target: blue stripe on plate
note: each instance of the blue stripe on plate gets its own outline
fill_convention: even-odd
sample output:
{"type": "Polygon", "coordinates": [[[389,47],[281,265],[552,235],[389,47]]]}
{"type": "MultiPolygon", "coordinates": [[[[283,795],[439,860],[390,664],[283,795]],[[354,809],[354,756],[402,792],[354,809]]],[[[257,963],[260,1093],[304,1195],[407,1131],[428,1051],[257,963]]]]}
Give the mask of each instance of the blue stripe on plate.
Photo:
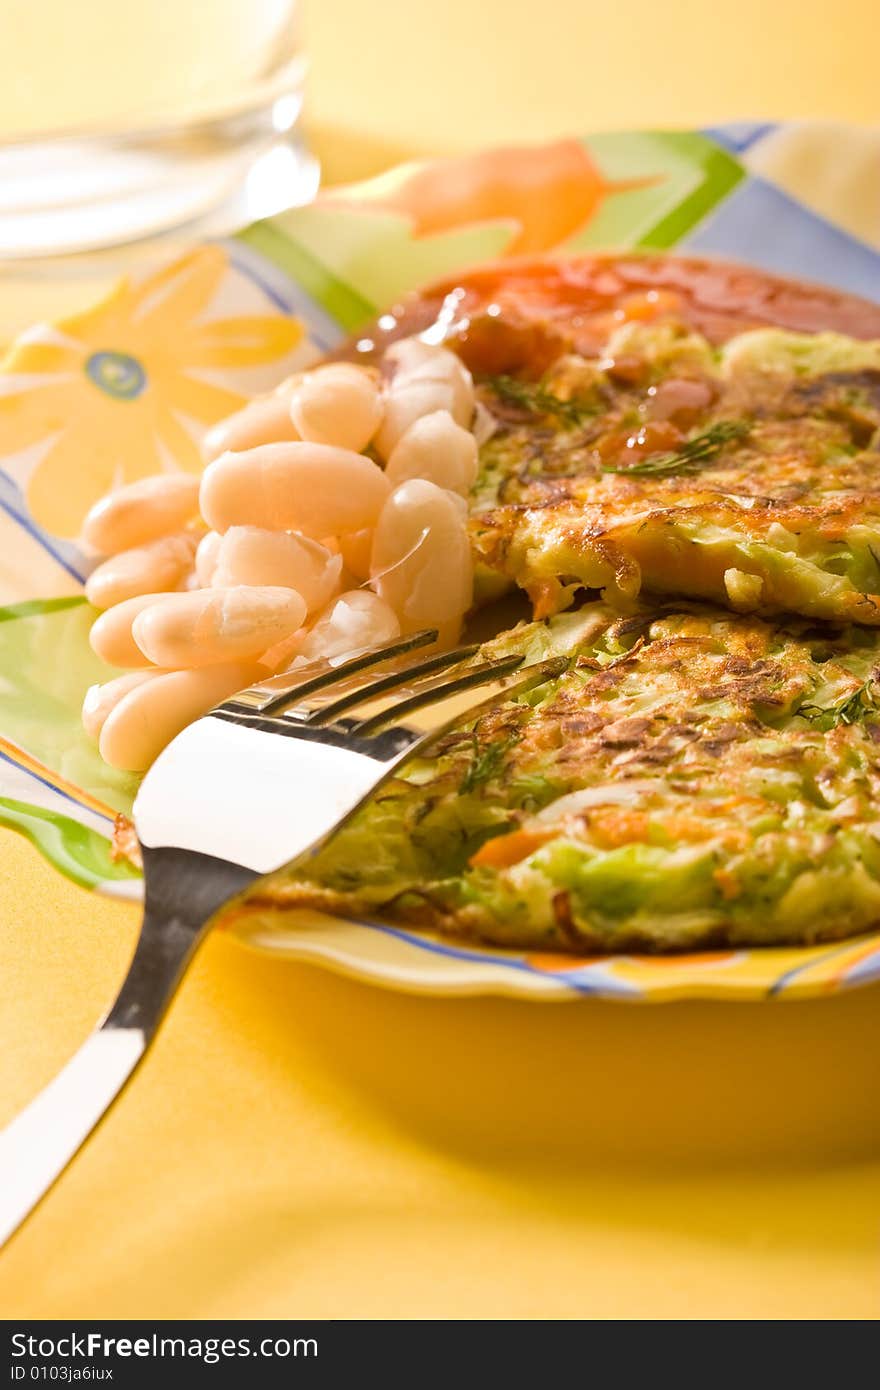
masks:
{"type": "Polygon", "coordinates": [[[519,959],[478,950],[470,950],[450,945],[375,921],[359,920],[359,924],[425,951],[452,959],[467,961],[471,963],[497,965],[548,981],[552,980],[561,982],[583,996],[609,995],[613,994],[629,997],[638,996],[639,990],[607,978],[599,984],[592,984],[581,978],[578,971],[562,971],[544,972],[519,959]]]}
{"type": "Polygon", "coordinates": [[[64,790],[7,754],[0,750],[0,761],[4,762],[13,767],[19,772],[31,778],[45,787],[61,798],[82,810],[85,810],[112,823],[115,817],[90,806],[86,806],[64,790]]]}
{"type": "Polygon", "coordinates": [[[73,578],[82,585],[85,580],[85,572],[78,567],[86,561],[76,546],[51,536],[36,524],[29,515],[20,490],[15,482],[0,468],[0,507],[15,521],[73,578]]]}
{"type": "Polygon", "coordinates": [[[847,985],[854,983],[866,984],[880,977],[880,945],[876,953],[858,962],[849,970],[845,972],[841,983],[847,985]]]}
{"type": "Polygon", "coordinates": [[[286,314],[299,316],[307,325],[310,338],[321,352],[329,352],[341,342],[345,335],[333,318],[282,271],[247,245],[235,239],[222,242],[234,269],[253,281],[278,309],[286,314]]]}
{"type": "Polygon", "coordinates": [[[735,154],[741,154],[778,127],[772,122],[755,123],[745,122],[737,122],[719,126],[706,128],[700,133],[735,154]]]}
{"type": "Polygon", "coordinates": [[[724,255],[766,270],[808,279],[875,300],[880,300],[880,255],[864,243],[831,224],[764,179],[750,176],[708,215],[706,219],[679,244],[680,249],[724,255]]]}
{"type": "MultiPolygon", "coordinates": [[[[834,946],[820,956],[811,958],[791,968],[778,977],[768,989],[767,993],[768,997],[776,997],[782,994],[790,983],[803,973],[839,956],[852,949],[854,939],[850,938],[842,943],[834,946]]],[[[849,974],[844,978],[853,978],[853,974],[849,974]]],[[[877,966],[878,972],[880,974],[880,965],[877,966]]]]}

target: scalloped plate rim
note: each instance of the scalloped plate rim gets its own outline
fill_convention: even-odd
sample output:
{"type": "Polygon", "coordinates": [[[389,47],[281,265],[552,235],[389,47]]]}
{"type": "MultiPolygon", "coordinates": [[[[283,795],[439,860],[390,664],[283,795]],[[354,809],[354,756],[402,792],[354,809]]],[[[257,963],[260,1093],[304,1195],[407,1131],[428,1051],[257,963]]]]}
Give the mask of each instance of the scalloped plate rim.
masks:
{"type": "MultiPolygon", "coordinates": [[[[698,965],[689,954],[687,968],[707,972],[694,979],[676,977],[674,955],[657,957],[657,980],[589,980],[572,981],[563,970],[538,970],[519,953],[419,932],[389,924],[307,910],[314,919],[327,921],[329,940],[299,939],[295,930],[250,927],[259,914],[247,915],[240,926],[222,929],[249,950],[297,963],[328,968],[334,973],[359,982],[418,996],[452,998],[499,997],[534,1003],[601,1001],[629,1004],[671,1003],[698,1000],[733,1003],[784,1002],[831,997],[880,983],[880,930],[823,944],[829,955],[798,961],[798,953],[819,947],[730,947],[729,958],[746,960],[765,950],[785,951],[793,960],[773,978],[759,980],[726,975],[727,961],[698,965]],[[875,971],[829,981],[825,978],[797,980],[825,960],[863,943],[867,950],[873,938],[877,957],[875,971]],[[426,962],[414,955],[412,965],[385,961],[368,945],[378,934],[414,953],[440,957],[447,962],[447,975],[424,973],[426,962]],[[333,926],[350,931],[365,948],[362,955],[332,939],[333,926]],[[487,977],[475,972],[492,969],[498,974],[487,977]]],[[[142,880],[106,881],[97,885],[94,891],[117,900],[142,901],[142,880]]],[[[613,971],[615,964],[635,959],[623,953],[596,960],[593,969],[613,971]]],[[[638,966],[650,971],[651,959],[638,957],[638,966]]],[[[292,917],[302,910],[288,909],[292,917]]]]}

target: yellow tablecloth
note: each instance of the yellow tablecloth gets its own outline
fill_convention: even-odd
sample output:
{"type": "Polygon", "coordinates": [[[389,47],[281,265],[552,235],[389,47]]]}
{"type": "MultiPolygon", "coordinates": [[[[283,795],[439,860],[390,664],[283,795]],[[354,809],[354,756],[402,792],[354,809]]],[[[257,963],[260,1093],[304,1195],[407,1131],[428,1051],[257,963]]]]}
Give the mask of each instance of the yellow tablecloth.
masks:
{"type": "MultiPolygon", "coordinates": [[[[126,1096],[28,1227],[0,1259],[0,1310],[4,1317],[475,1317],[876,1317],[880,1116],[874,1092],[880,1028],[877,990],[802,1004],[633,1006],[585,1002],[541,1007],[494,1000],[444,1002],[399,996],[254,954],[219,936],[204,948],[152,1053],[126,1096]]],[[[313,132],[331,177],[358,177],[399,155],[616,125],[691,124],[738,115],[876,118],[872,0],[839,0],[832,19],[821,0],[741,0],[735,7],[625,0],[615,6],[452,0],[423,17],[402,1],[321,0],[310,7],[313,132]]],[[[0,833],[0,1121],[13,1113],[66,1060],[111,996],[132,946],[137,912],[70,887],[19,838],[0,833]]],[[[17,319],[27,302],[45,313],[46,286],[8,283],[4,316],[17,319]]]]}

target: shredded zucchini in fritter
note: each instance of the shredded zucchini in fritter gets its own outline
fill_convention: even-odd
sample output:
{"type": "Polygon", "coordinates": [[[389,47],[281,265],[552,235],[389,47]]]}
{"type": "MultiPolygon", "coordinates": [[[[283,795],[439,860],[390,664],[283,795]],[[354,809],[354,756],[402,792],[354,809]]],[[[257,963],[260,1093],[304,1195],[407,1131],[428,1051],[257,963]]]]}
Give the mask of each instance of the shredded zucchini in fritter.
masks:
{"type": "Polygon", "coordinates": [[[511,700],[440,740],[434,757],[410,766],[380,790],[369,805],[303,870],[278,877],[262,904],[311,903],[347,913],[376,913],[520,948],[604,951],[691,949],[713,943],[762,944],[818,941],[865,930],[880,921],[880,638],[869,629],[818,629],[801,620],[787,627],[692,604],[667,611],[645,606],[624,619],[594,604],[546,623],[523,626],[484,646],[479,659],[521,649],[531,660],[563,650],[571,655],[567,673],[524,698],[511,700]]]}

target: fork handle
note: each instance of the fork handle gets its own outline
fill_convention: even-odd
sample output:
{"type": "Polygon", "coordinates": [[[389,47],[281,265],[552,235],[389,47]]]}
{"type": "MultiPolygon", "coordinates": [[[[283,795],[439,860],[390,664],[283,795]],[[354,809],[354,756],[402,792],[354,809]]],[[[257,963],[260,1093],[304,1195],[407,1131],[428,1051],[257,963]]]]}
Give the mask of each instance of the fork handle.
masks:
{"type": "Polygon", "coordinates": [[[3,1178],[0,1193],[0,1246],[8,1240],[53,1185],[124,1086],[146,1050],[148,1040],[141,1029],[112,1029],[105,1024],[95,1031],[54,1078],[0,1134],[0,1172],[3,1178]]]}
{"type": "Polygon", "coordinates": [[[140,937],[119,994],[105,1019],[49,1084],[0,1132],[0,1247],[9,1239],[54,1184],[123,1089],[145,1053],[215,911],[257,876],[251,871],[211,857],[178,850],[145,850],[146,904],[140,937]]]}

